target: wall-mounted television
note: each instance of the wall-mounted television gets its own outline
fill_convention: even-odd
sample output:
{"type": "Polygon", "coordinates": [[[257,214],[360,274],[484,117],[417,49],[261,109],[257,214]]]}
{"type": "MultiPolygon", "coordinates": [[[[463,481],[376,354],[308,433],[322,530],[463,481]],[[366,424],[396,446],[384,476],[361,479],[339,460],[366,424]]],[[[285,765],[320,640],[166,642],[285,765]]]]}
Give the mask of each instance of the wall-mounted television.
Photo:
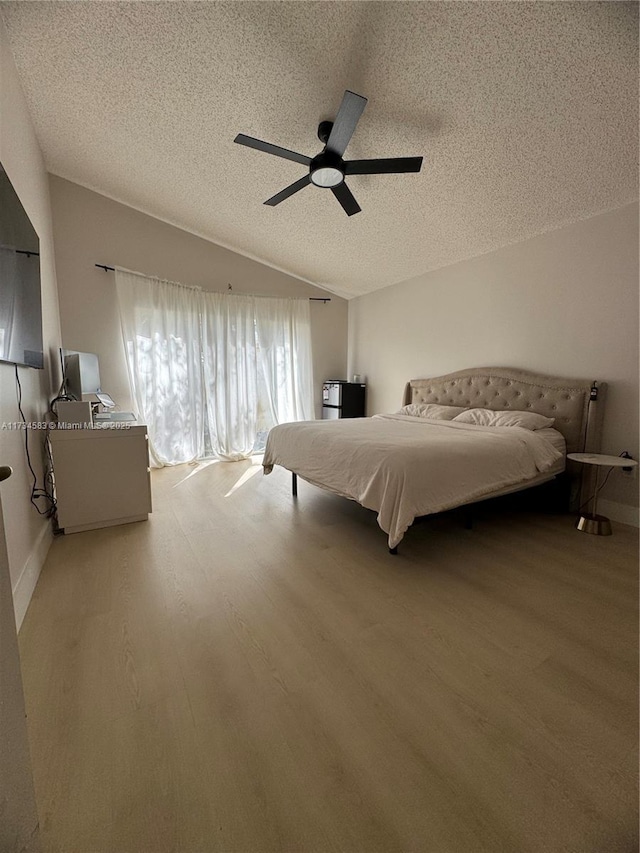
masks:
{"type": "Polygon", "coordinates": [[[1,163],[0,166],[0,361],[36,368],[44,367],[39,249],[39,239],[1,163]]]}

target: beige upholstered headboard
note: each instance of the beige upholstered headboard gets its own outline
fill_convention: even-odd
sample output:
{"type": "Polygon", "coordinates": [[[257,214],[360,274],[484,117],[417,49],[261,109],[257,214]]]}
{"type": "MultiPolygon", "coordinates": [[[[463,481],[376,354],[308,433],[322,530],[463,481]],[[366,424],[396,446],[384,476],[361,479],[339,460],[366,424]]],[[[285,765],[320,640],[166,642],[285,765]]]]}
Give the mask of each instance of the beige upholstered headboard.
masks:
{"type": "Polygon", "coordinates": [[[599,449],[600,431],[606,385],[590,381],[553,377],[519,369],[495,367],[466,369],[435,378],[411,380],[405,387],[404,404],[425,402],[497,410],[519,410],[535,412],[555,419],[554,427],[564,435],[568,452],[595,452],[599,449]]]}

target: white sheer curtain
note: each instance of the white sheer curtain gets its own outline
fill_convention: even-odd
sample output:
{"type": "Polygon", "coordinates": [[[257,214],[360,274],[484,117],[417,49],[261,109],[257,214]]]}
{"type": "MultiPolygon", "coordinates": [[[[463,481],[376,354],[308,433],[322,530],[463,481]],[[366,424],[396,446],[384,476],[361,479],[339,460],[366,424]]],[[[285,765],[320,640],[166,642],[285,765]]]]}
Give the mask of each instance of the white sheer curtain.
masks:
{"type": "Polygon", "coordinates": [[[202,370],[200,320],[200,292],[195,289],[116,269],[116,283],[129,377],[136,413],[149,428],[150,455],[155,466],[170,465],[192,461],[202,456],[204,448],[202,370]]]}
{"type": "Polygon", "coordinates": [[[236,460],[249,457],[255,445],[258,410],[257,365],[254,297],[239,295],[232,296],[211,292],[202,292],[203,355],[207,422],[213,455],[226,460],[236,460]]]}
{"type": "Polygon", "coordinates": [[[314,418],[310,324],[310,308],[308,299],[262,298],[256,296],[256,330],[259,358],[258,365],[261,376],[260,388],[265,397],[263,404],[270,414],[273,425],[290,421],[310,420],[314,418]]]}
{"type": "Polygon", "coordinates": [[[226,461],[246,458],[262,447],[269,427],[282,422],[313,419],[310,313],[308,299],[259,297],[203,291],[116,269],[116,284],[132,395],[138,415],[148,424],[152,462],[157,465],[177,464],[204,457],[206,452],[226,461]]]}

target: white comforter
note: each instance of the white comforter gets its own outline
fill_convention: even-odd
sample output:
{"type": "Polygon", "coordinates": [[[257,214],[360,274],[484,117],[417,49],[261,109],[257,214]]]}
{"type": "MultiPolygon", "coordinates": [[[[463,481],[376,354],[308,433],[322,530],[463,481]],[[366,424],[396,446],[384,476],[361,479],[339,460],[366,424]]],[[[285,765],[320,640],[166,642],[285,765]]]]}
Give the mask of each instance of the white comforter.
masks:
{"type": "Polygon", "coordinates": [[[550,443],[532,431],[518,427],[487,427],[399,415],[377,415],[371,418],[300,422],[280,425],[270,430],[263,460],[264,473],[269,474],[275,464],[283,466],[311,483],[353,500],[377,512],[379,526],[387,533],[390,549],[398,544],[415,517],[438,512],[475,500],[499,489],[525,482],[550,469],[563,456],[550,443]]]}

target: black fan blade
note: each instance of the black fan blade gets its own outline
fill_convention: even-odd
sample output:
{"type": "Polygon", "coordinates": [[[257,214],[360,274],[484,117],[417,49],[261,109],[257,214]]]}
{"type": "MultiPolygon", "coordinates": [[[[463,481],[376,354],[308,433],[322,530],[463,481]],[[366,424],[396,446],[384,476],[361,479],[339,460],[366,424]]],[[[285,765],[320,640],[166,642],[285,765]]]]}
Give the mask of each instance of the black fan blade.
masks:
{"type": "Polygon", "coordinates": [[[305,176],[287,187],[263,203],[266,205],[275,206],[288,198],[295,193],[302,189],[309,184],[311,180],[310,175],[305,175],[305,176]]]}
{"type": "Polygon", "coordinates": [[[300,163],[308,166],[311,162],[311,158],[258,139],[241,134],[238,134],[233,142],[286,159],[300,163]]]}
{"type": "Polygon", "coordinates": [[[361,209],[351,192],[344,182],[337,186],[338,187],[331,188],[334,195],[340,203],[349,217],[361,211],[361,209]]]}
{"type": "Polygon", "coordinates": [[[350,175],[365,174],[381,174],[402,173],[419,172],[423,161],[423,157],[409,157],[405,158],[372,159],[347,161],[344,164],[344,173],[350,175]]]}
{"type": "Polygon", "coordinates": [[[367,103],[367,99],[348,90],[345,93],[326,145],[326,150],[342,157],[353,134],[359,119],[367,103]]]}

